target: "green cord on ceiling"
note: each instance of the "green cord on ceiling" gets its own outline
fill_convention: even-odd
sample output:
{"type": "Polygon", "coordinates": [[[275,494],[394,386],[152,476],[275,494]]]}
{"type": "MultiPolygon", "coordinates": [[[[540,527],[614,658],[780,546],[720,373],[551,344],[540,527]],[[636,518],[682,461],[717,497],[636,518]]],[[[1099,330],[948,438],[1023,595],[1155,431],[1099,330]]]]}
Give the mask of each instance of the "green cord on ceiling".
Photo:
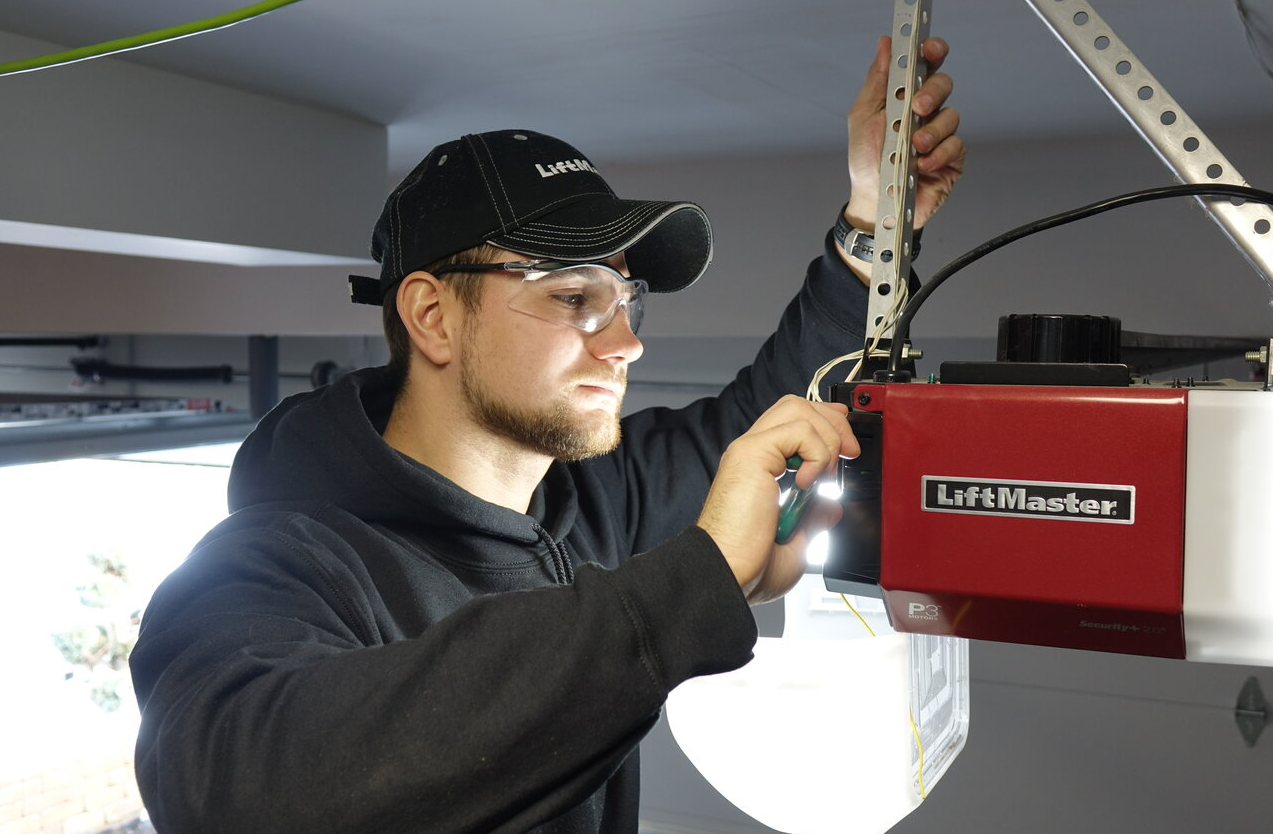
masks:
{"type": "Polygon", "coordinates": [[[120,53],[224,28],[265,14],[301,0],[266,0],[234,11],[193,22],[98,44],[34,58],[0,64],[0,76],[32,71],[120,53]]]}

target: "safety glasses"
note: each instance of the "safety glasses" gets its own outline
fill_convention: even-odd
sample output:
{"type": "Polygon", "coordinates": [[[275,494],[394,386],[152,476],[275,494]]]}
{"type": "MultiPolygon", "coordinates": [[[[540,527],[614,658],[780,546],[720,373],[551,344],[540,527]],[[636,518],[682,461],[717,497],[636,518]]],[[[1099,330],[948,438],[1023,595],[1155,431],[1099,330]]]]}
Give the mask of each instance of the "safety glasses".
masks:
{"type": "Polygon", "coordinates": [[[522,275],[521,285],[509,301],[510,308],[547,321],[564,324],[587,333],[595,333],[609,325],[621,308],[625,310],[631,330],[636,333],[640,327],[648,285],[644,281],[627,279],[609,265],[594,263],[570,263],[547,260],[533,260],[483,264],[457,264],[440,267],[433,272],[439,276],[447,273],[516,272],[522,275]]]}

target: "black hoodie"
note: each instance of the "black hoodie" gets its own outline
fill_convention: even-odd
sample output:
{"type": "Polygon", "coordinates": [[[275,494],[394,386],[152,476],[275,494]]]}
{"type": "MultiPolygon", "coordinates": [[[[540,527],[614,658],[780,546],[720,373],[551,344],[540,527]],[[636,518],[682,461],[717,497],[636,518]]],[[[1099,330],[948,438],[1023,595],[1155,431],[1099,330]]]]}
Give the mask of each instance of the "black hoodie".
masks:
{"type": "Polygon", "coordinates": [[[487,503],[391,448],[381,439],[393,398],[382,369],[360,371],[329,387],[289,398],[263,419],[236,457],[230,483],[230,517],[209,533],[157,592],[147,610],[131,666],[143,719],[137,747],[137,777],[152,820],[161,834],[288,832],[636,832],[638,800],[637,744],[654,723],[669,690],[691,676],[728,671],[750,660],[755,624],[730,570],[711,539],[694,524],[722,449],[783,393],[801,392],[819,364],[861,345],[866,292],[830,251],[811,265],[804,287],[755,361],[720,395],[680,410],[650,409],[623,419],[623,441],[614,453],[578,464],[553,464],[524,514],[487,503]]]}

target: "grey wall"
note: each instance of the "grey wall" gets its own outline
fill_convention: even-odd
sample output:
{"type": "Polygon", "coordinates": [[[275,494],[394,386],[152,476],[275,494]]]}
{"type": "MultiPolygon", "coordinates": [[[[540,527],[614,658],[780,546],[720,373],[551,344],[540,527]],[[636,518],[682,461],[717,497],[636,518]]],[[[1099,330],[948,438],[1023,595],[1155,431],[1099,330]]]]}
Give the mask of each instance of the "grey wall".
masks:
{"type": "MultiPolygon", "coordinates": [[[[1010,312],[1072,312],[1120,316],[1128,330],[1200,334],[1266,333],[1273,327],[1268,288],[1193,200],[1176,199],[1130,207],[1027,238],[992,254],[961,272],[937,293],[915,320],[915,337],[994,337],[997,316],[1010,312]]],[[[703,203],[712,218],[718,244],[714,264],[701,282],[673,299],[656,299],[644,326],[652,333],[760,334],[768,330],[847,196],[847,178],[838,148],[825,153],[773,158],[694,160],[681,165],[605,166],[604,171],[626,193],[690,198],[703,203]]],[[[916,268],[923,279],[956,256],[1018,225],[1129,191],[1172,184],[1171,176],[1151,150],[1128,130],[1111,136],[1059,140],[1047,143],[980,145],[971,148],[966,175],[943,211],[925,233],[916,268]]],[[[1273,186],[1273,159],[1268,152],[1267,125],[1210,132],[1210,136],[1255,187],[1273,186]]]]}
{"type": "MultiPolygon", "coordinates": [[[[0,86],[0,161],[0,333],[351,333],[351,322],[369,331],[377,320],[371,311],[351,315],[344,283],[347,263],[365,267],[370,227],[383,199],[387,133],[383,126],[110,59],[6,78],[0,86]],[[334,263],[338,266],[228,266],[225,261],[271,264],[334,263]]],[[[54,46],[0,32],[0,53],[38,56],[54,46]]]]}
{"type": "MultiPolygon", "coordinates": [[[[1156,332],[1229,335],[1267,332],[1272,326],[1267,287],[1194,202],[1180,199],[1131,207],[1020,241],[967,268],[938,292],[916,319],[914,337],[993,338],[997,316],[1009,312],[1079,312],[1120,316],[1128,329],[1156,332]]],[[[61,332],[343,335],[376,335],[380,330],[378,311],[348,304],[344,275],[367,267],[242,267],[0,244],[0,332],[61,332]]],[[[769,331],[848,194],[839,149],[786,157],[697,159],[646,166],[599,164],[621,193],[637,196],[682,197],[703,203],[713,219],[717,245],[713,266],[697,285],[673,297],[652,299],[645,335],[760,337],[769,331]]],[[[1113,137],[973,147],[966,178],[927,233],[917,266],[922,278],[965,250],[1019,224],[1120,193],[1170,183],[1166,169],[1129,130],[1113,137]]],[[[1212,138],[1256,186],[1273,181],[1273,162],[1265,151],[1265,126],[1212,132],[1212,138]]],[[[328,236],[364,246],[379,208],[363,197],[356,204],[309,201],[305,218],[340,212],[341,230],[328,236]]],[[[281,218],[267,206],[257,219],[254,241],[282,245],[294,230],[269,231],[281,218]]],[[[66,186],[56,166],[43,165],[48,187],[66,186]]],[[[100,213],[129,215],[130,205],[110,202],[100,213]]],[[[236,194],[241,185],[227,181],[221,187],[236,194]]],[[[86,198],[91,204],[108,199],[97,193],[86,198]]],[[[242,201],[247,213],[256,197],[242,201]]]]}
{"type": "MultiPolygon", "coordinates": [[[[385,129],[380,125],[139,66],[117,59],[100,60],[11,77],[0,88],[0,108],[6,128],[0,132],[0,159],[4,159],[4,187],[0,189],[0,219],[89,229],[358,257],[365,256],[367,235],[349,219],[376,209],[385,162],[385,129]]],[[[39,55],[59,50],[57,46],[0,32],[0,54],[39,55]]]]}

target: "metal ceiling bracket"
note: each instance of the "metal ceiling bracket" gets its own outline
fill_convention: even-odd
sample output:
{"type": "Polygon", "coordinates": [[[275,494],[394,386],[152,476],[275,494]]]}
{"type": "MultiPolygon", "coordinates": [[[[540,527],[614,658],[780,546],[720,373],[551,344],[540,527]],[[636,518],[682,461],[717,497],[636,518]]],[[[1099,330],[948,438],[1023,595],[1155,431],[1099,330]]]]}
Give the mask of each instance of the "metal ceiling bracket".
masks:
{"type": "MultiPolygon", "coordinates": [[[[1025,0],[1182,183],[1248,185],[1244,178],[1212,143],[1188,115],[1085,0],[1025,0]]],[[[1273,209],[1266,205],[1223,198],[1197,198],[1200,203],[1273,291],[1273,209]]]]}
{"type": "Polygon", "coordinates": [[[1263,693],[1257,678],[1249,676],[1240,691],[1235,709],[1235,720],[1247,747],[1254,747],[1265,726],[1269,721],[1269,711],[1263,693]]]}
{"type": "Polygon", "coordinates": [[[912,100],[928,73],[921,46],[930,31],[931,0],[895,0],[891,56],[885,110],[884,151],[880,165],[875,240],[866,327],[867,335],[880,328],[879,339],[892,339],[897,294],[908,280],[912,256],[915,194],[917,189],[916,156],[911,143],[913,133],[922,121],[913,113],[912,100]]]}

